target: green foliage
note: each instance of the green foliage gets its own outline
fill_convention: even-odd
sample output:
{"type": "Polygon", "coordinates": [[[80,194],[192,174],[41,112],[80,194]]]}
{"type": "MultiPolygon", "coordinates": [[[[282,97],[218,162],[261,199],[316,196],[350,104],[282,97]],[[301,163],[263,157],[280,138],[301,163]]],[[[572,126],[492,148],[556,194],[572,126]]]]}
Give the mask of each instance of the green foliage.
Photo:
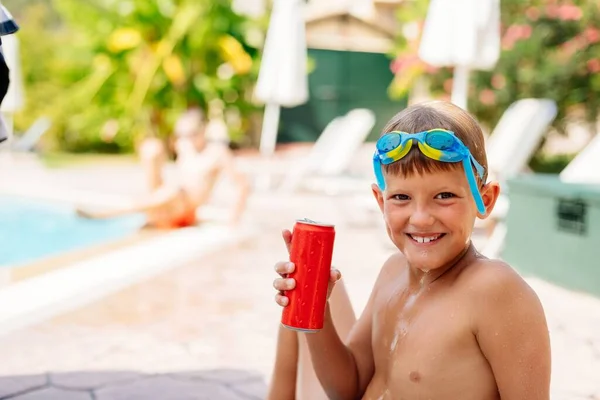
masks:
{"type": "Polygon", "coordinates": [[[547,155],[541,153],[537,153],[532,159],[529,164],[529,166],[533,171],[537,173],[558,174],[572,161],[576,154],[569,154],[547,155]]]}
{"type": "Polygon", "coordinates": [[[222,104],[231,129],[230,135],[234,141],[242,141],[255,107],[250,100],[250,93],[258,72],[258,58],[265,24],[237,14],[231,9],[231,0],[63,0],[39,1],[29,0],[30,4],[20,7],[22,56],[28,92],[27,108],[17,121],[25,127],[38,115],[49,115],[53,121],[52,135],[59,149],[78,152],[87,151],[118,152],[132,149],[138,137],[150,135],[161,137],[168,136],[178,115],[189,106],[199,106],[208,112],[209,105],[218,102],[222,104]]]}
{"type": "MultiPolygon", "coordinates": [[[[554,125],[558,130],[563,130],[568,118],[578,118],[593,125],[597,121],[600,104],[600,4],[595,0],[538,0],[525,2],[521,0],[501,0],[502,25],[501,29],[502,51],[500,59],[493,71],[475,71],[472,76],[468,107],[485,125],[494,126],[506,108],[513,102],[521,98],[532,97],[543,97],[555,100],[558,105],[559,113],[554,125]]],[[[448,94],[451,86],[451,70],[447,68],[437,69],[429,68],[421,62],[415,61],[416,46],[402,38],[399,42],[400,55],[396,61],[396,73],[400,77],[409,72],[410,80],[397,81],[395,93],[401,93],[409,88],[416,78],[425,74],[429,77],[433,93],[437,95],[448,94]]],[[[401,20],[422,22],[426,14],[426,0],[417,0],[407,3],[400,11],[401,20]]]]}

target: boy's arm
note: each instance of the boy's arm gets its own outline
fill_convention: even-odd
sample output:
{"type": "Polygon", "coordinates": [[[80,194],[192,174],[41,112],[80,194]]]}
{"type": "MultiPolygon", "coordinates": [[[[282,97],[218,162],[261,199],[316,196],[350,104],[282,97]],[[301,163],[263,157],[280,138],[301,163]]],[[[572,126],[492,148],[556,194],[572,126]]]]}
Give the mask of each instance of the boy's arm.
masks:
{"type": "Polygon", "coordinates": [[[506,400],[549,400],[551,361],[549,333],[542,305],[533,289],[509,266],[497,261],[490,261],[479,278],[481,291],[479,292],[475,317],[476,325],[476,336],[482,351],[493,371],[501,399],[506,400]]]}
{"type": "Polygon", "coordinates": [[[366,390],[373,376],[374,370],[374,363],[372,347],[372,324],[375,300],[375,296],[381,283],[387,280],[391,271],[392,257],[384,265],[377,279],[369,299],[363,312],[349,334],[346,345],[342,342],[333,325],[329,305],[327,309],[324,329],[316,333],[306,334],[313,364],[316,374],[329,399],[351,399],[360,398],[366,390]]]}
{"type": "Polygon", "coordinates": [[[367,307],[349,334],[349,339],[354,344],[347,346],[342,342],[333,325],[329,307],[327,306],[324,329],[316,333],[309,333],[305,334],[310,351],[313,367],[320,382],[329,399],[357,399],[361,391],[361,382],[363,377],[370,374],[372,359],[370,344],[370,338],[371,314],[367,307]]]}

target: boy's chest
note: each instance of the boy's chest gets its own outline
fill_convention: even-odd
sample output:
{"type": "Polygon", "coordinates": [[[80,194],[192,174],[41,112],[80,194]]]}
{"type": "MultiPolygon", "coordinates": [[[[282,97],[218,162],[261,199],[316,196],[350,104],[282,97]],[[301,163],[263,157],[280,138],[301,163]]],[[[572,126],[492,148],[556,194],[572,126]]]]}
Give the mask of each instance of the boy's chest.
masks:
{"type": "Polygon", "coordinates": [[[376,369],[380,379],[384,379],[389,390],[398,394],[420,393],[432,395],[442,390],[447,396],[459,388],[467,375],[471,380],[474,374],[488,381],[489,368],[479,349],[475,338],[471,331],[471,317],[469,304],[450,290],[436,292],[427,290],[420,293],[391,293],[381,298],[374,314],[373,327],[373,352],[376,369]]]}

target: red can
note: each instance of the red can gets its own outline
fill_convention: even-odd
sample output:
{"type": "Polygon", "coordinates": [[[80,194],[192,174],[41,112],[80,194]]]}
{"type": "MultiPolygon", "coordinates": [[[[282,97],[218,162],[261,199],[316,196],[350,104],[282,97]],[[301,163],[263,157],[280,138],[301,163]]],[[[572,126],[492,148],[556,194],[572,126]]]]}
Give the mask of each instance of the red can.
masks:
{"type": "Polygon", "coordinates": [[[329,282],[335,235],[334,225],[320,223],[307,219],[297,220],[293,230],[290,255],[290,261],[295,264],[295,271],[287,276],[296,280],[296,288],[284,293],[289,299],[289,303],[283,310],[281,323],[291,329],[308,332],[319,330],[323,328],[328,286],[329,282]]]}

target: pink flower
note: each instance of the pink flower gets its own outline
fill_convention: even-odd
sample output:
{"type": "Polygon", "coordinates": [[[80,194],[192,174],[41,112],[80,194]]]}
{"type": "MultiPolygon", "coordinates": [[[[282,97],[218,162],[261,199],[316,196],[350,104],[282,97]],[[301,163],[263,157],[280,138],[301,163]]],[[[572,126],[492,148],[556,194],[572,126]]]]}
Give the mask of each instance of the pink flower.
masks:
{"type": "Polygon", "coordinates": [[[582,10],[578,6],[574,5],[565,4],[560,6],[558,10],[558,17],[565,21],[576,21],[581,19],[583,15],[582,10]]]}
{"type": "Polygon", "coordinates": [[[390,66],[392,73],[397,74],[401,69],[403,64],[403,60],[399,58],[395,58],[391,63],[390,66]]]}
{"type": "Polygon", "coordinates": [[[588,27],[584,30],[583,34],[589,44],[593,44],[599,42],[600,42],[600,30],[596,28],[592,27],[588,27]]]}
{"type": "Polygon", "coordinates": [[[506,79],[504,75],[500,74],[494,74],[492,77],[491,82],[492,86],[496,89],[501,89],[505,87],[506,83],[506,79]]]}
{"type": "Polygon", "coordinates": [[[528,25],[511,25],[506,31],[502,39],[502,45],[503,49],[508,50],[512,49],[515,43],[521,40],[525,40],[531,37],[532,31],[532,27],[528,25]]]}
{"type": "Polygon", "coordinates": [[[495,103],[495,98],[496,98],[495,94],[492,90],[488,89],[485,89],[480,92],[479,97],[480,102],[485,105],[491,105],[495,103]]]}
{"type": "Polygon", "coordinates": [[[589,72],[593,73],[597,73],[600,72],[600,59],[596,58],[594,59],[590,59],[587,63],[587,67],[589,72]]]}

